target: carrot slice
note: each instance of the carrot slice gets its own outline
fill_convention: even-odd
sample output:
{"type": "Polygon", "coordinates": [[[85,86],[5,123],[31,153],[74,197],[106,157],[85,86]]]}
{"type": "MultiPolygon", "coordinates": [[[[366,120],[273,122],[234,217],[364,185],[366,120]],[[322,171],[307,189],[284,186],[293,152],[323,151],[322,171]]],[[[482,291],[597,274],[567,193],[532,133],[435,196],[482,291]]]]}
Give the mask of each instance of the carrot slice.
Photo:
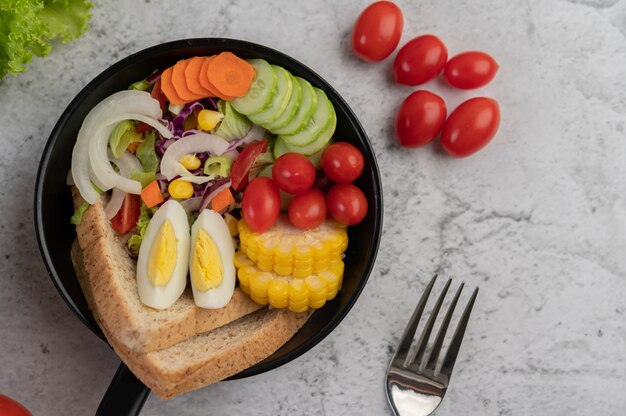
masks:
{"type": "Polygon", "coordinates": [[[160,79],[161,81],[161,89],[167,98],[172,104],[179,105],[185,104],[186,101],[181,98],[176,92],[173,86],[172,81],[172,76],[173,68],[171,67],[165,70],[162,74],[160,79]]]}
{"type": "Polygon", "coordinates": [[[204,97],[212,96],[212,92],[208,89],[202,86],[200,82],[200,76],[202,67],[205,61],[203,57],[195,56],[197,57],[190,58],[187,66],[185,70],[185,78],[187,82],[187,86],[190,91],[195,94],[200,95],[204,97]]]}
{"type": "Polygon", "coordinates": [[[211,97],[217,97],[224,100],[229,101],[235,98],[221,94],[210,81],[207,76],[208,72],[208,66],[212,59],[216,56],[211,56],[206,58],[201,69],[199,81],[203,87],[211,91],[211,97]]]}
{"type": "Polygon", "coordinates": [[[161,203],[164,199],[162,194],[157,180],[154,180],[143,189],[141,193],[141,198],[147,207],[151,208],[161,203]]]}
{"type": "Polygon", "coordinates": [[[211,209],[216,212],[220,211],[231,204],[234,200],[229,187],[225,188],[216,195],[214,197],[211,201],[211,209]]]}
{"type": "Polygon", "coordinates": [[[185,76],[185,70],[189,64],[189,60],[181,60],[176,63],[173,67],[171,82],[175,90],[179,97],[188,102],[196,100],[203,98],[203,96],[195,94],[189,90],[185,76]]]}
{"type": "Polygon", "coordinates": [[[229,52],[222,52],[211,61],[208,66],[207,76],[211,83],[222,95],[234,97],[240,97],[246,94],[252,83],[255,73],[254,68],[244,60],[229,52]]]}

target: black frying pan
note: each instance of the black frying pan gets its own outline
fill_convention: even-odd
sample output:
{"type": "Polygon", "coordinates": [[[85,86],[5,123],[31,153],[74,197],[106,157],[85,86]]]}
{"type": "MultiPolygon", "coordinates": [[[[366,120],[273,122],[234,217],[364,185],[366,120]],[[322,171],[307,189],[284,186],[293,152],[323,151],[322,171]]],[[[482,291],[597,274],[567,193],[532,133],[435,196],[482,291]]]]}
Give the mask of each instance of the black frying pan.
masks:
{"type": "MultiPolygon", "coordinates": [[[[131,83],[144,78],[155,69],[173,65],[177,60],[198,55],[209,55],[228,50],[244,58],[263,58],[270,62],[284,67],[294,74],[305,78],[315,86],[324,90],[334,105],[337,115],[337,127],[334,140],[350,141],[361,150],[365,158],[365,172],[356,182],[368,198],[369,210],[365,220],[357,226],[349,228],[350,243],[346,254],[343,286],[337,297],[315,313],[292,339],[267,359],[235,375],[232,379],[242,378],[262,373],[282,365],[305,353],[329,334],[347,314],[361,293],[374,263],[382,230],[382,194],[379,173],[375,158],[367,137],[356,117],[345,102],[333,88],[312,70],[294,59],[280,52],[254,43],[224,38],[198,38],[171,42],[155,46],[134,54],[113,65],[99,75],[78,94],[66,109],[55,126],[44,149],[36,180],[35,203],[35,223],[40,250],[51,278],[65,302],[81,321],[96,335],[106,342],[88,307],[77,280],[70,257],[71,245],[76,236],[74,227],[68,223],[73,210],[66,178],[77,133],[86,114],[100,101],[113,93],[127,88],[131,83]]],[[[103,399],[97,413],[103,415],[138,415],[150,391],[122,363],[103,399]]]]}

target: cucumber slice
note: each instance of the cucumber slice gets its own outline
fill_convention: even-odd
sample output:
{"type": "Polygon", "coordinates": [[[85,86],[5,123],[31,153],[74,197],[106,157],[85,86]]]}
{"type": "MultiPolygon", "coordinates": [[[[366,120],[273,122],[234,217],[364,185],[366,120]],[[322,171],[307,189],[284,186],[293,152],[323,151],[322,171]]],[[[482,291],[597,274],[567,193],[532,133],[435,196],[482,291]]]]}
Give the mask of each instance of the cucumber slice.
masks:
{"type": "Polygon", "coordinates": [[[296,76],[295,78],[302,88],[302,96],[296,113],[293,119],[288,124],[283,127],[273,129],[271,132],[278,135],[288,135],[295,134],[306,126],[306,124],[315,111],[317,104],[317,96],[314,89],[310,83],[302,78],[296,76]]]}
{"type": "MultiPolygon", "coordinates": [[[[321,158],[324,151],[332,142],[331,140],[325,144],[318,152],[306,157],[312,162],[312,163],[316,170],[319,170],[321,167],[321,158]]],[[[290,152],[283,140],[279,138],[276,142],[274,149],[274,158],[276,159],[284,154],[290,152]]],[[[271,177],[271,171],[268,177],[272,178],[271,177]]]]}
{"type": "Polygon", "coordinates": [[[292,76],[283,68],[278,66],[272,65],[272,67],[277,76],[277,83],[275,91],[270,103],[267,107],[260,112],[252,114],[248,116],[251,121],[263,127],[279,118],[285,110],[290,99],[293,89],[293,85],[292,76]]]}
{"type": "Polygon", "coordinates": [[[266,61],[262,59],[252,59],[246,61],[254,67],[255,73],[252,83],[246,95],[232,100],[231,103],[234,109],[241,114],[247,115],[259,112],[266,108],[270,104],[277,81],[277,77],[271,65],[266,61]]]}
{"type": "Polygon", "coordinates": [[[324,151],[333,141],[334,140],[329,140],[317,153],[311,154],[313,155],[308,156],[308,158],[312,163],[316,170],[322,169],[321,168],[321,159],[324,151]]]}
{"type": "Polygon", "coordinates": [[[264,126],[267,130],[271,130],[283,127],[289,123],[295,116],[297,112],[302,96],[302,87],[300,83],[289,73],[288,73],[292,80],[293,88],[290,98],[284,111],[277,119],[272,122],[268,123],[264,126]]]}
{"type": "Polygon", "coordinates": [[[286,144],[296,146],[304,146],[315,141],[319,135],[327,126],[331,119],[331,115],[334,111],[332,105],[322,90],[315,88],[318,102],[317,107],[313,115],[309,120],[305,128],[293,135],[280,135],[285,139],[286,144]]]}
{"type": "Polygon", "coordinates": [[[284,141],[280,136],[275,142],[273,152],[275,160],[284,154],[289,152],[289,150],[286,146],[285,142],[284,141]]]}
{"type": "MultiPolygon", "coordinates": [[[[331,139],[334,133],[336,126],[336,115],[333,107],[329,104],[332,110],[329,122],[327,125],[314,141],[304,146],[295,146],[285,142],[284,144],[288,151],[300,153],[306,156],[312,155],[320,151],[331,139]]],[[[283,136],[280,136],[276,143],[283,140],[283,136]]]]}

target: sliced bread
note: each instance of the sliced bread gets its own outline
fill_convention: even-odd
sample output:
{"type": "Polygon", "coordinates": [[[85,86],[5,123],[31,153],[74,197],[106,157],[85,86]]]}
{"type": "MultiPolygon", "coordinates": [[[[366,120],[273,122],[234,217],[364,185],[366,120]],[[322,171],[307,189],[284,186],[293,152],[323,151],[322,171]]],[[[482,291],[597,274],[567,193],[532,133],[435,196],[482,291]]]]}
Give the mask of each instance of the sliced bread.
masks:
{"type": "Polygon", "coordinates": [[[144,353],[131,350],[116,341],[101,314],[94,296],[91,276],[85,266],[85,257],[79,246],[75,243],[72,248],[72,258],[79,281],[95,317],[113,348],[135,375],[163,399],[169,399],[181,394],[227,378],[267,358],[289,340],[304,324],[312,312],[296,313],[285,310],[269,310],[265,308],[240,318],[209,332],[197,335],[177,344],[164,349],[144,353]]]}
{"type": "MultiPolygon", "coordinates": [[[[144,352],[159,350],[177,344],[198,334],[212,330],[257,310],[262,308],[241,291],[236,290],[229,304],[224,308],[213,310],[196,307],[190,289],[186,290],[179,300],[171,307],[166,310],[156,310],[142,304],[138,295],[136,280],[136,263],[129,255],[122,237],[111,226],[104,213],[103,205],[106,201],[104,195],[102,200],[87,209],[76,229],[79,244],[84,254],[84,266],[89,275],[93,294],[93,305],[110,332],[110,338],[118,345],[129,351],[144,352]]],[[[84,202],[74,186],[72,189],[74,206],[78,207],[84,202]]]]}

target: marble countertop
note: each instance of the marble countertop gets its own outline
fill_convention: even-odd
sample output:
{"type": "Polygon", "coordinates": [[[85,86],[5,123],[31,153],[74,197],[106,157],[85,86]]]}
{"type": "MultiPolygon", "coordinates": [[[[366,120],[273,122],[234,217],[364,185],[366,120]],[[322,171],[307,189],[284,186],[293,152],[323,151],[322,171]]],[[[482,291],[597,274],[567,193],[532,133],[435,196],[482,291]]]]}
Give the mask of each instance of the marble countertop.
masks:
{"type": "Polygon", "coordinates": [[[382,382],[390,355],[427,280],[436,272],[481,289],[448,395],[437,415],[623,414],[626,409],[626,204],[626,0],[600,0],[476,2],[398,1],[406,16],[402,43],[419,34],[435,33],[445,41],[451,54],[473,49],[487,50],[499,61],[500,71],[494,82],[481,90],[462,92],[433,81],[423,87],[443,94],[450,109],[471,96],[486,95],[498,99],[502,112],[501,128],[494,142],[475,156],[460,160],[447,157],[436,144],[409,151],[396,146],[391,125],[397,106],[413,89],[390,82],[391,59],[375,65],[357,61],[349,51],[349,34],[356,16],[368,2],[187,1],[184,8],[166,0],[96,2],[91,30],[76,42],[57,46],[48,58],[34,60],[26,73],[0,81],[0,177],[2,181],[0,204],[0,391],[21,401],[37,415],[78,415],[93,414],[119,362],[114,353],[83,326],[64,304],[49,279],[39,255],[34,232],[32,205],[36,167],[48,134],[70,99],[92,78],[118,59],[157,43],[186,37],[221,36],[250,40],[281,50],[313,68],[339,91],[357,114],[370,136],[381,168],[385,201],[385,224],[379,255],[368,285],[351,313],[334,332],[309,353],[270,373],[239,381],[220,383],[166,402],[151,395],[142,414],[149,415],[355,415],[389,415],[382,382]]]}

